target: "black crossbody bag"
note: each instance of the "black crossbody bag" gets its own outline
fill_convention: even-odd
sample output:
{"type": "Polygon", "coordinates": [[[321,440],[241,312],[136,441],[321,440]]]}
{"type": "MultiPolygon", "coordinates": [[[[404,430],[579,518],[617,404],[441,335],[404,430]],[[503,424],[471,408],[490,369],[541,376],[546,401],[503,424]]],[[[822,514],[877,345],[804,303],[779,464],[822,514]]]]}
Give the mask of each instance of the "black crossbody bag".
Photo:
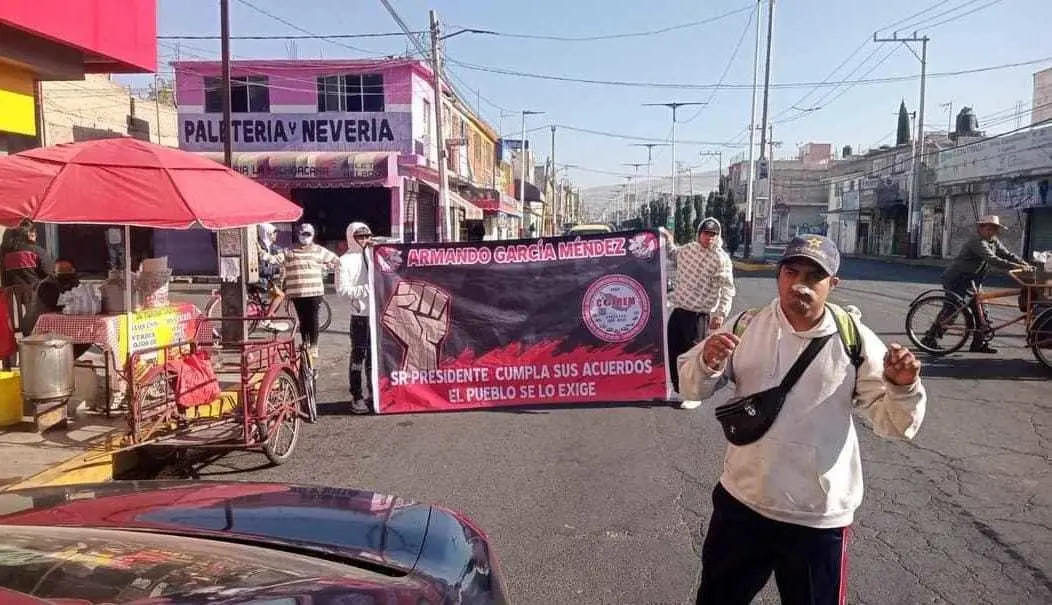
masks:
{"type": "Polygon", "coordinates": [[[787,396],[821,349],[834,336],[830,334],[816,339],[812,339],[778,386],[755,394],[737,398],[715,409],[716,418],[721,423],[726,437],[730,443],[739,446],[750,444],[761,438],[772,426],[785,402],[787,396]]]}

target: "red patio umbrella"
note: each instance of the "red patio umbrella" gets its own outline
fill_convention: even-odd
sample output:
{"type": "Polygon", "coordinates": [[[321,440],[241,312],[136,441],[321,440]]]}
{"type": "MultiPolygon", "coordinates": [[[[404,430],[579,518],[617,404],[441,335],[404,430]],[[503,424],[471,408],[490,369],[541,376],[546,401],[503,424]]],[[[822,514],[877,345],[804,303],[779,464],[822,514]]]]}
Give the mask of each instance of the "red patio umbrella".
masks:
{"type": "Polygon", "coordinates": [[[23,218],[46,223],[118,225],[170,229],[186,229],[197,226],[213,230],[242,227],[265,222],[293,222],[301,217],[302,209],[280,195],[219,163],[190,153],[125,137],[59,145],[26,151],[0,159],[0,224],[13,225],[23,218]]]}

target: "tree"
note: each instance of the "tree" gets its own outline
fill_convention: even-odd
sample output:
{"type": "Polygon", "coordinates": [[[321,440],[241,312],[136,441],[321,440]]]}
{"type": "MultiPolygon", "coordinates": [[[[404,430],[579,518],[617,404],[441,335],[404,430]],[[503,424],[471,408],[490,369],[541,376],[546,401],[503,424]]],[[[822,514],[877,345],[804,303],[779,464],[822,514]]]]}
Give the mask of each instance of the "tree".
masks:
{"type": "Polygon", "coordinates": [[[694,197],[693,201],[694,209],[694,213],[696,218],[695,223],[695,229],[697,228],[697,224],[700,224],[700,221],[706,217],[705,210],[705,199],[703,195],[699,194],[694,197]]]}
{"type": "Polygon", "coordinates": [[[911,139],[910,116],[906,108],[904,100],[900,104],[896,142],[897,146],[910,144],[911,139]]]}
{"type": "Polygon", "coordinates": [[[172,79],[157,77],[155,81],[150,83],[147,93],[147,99],[164,104],[174,105],[175,101],[174,92],[174,80],[172,79]]]}

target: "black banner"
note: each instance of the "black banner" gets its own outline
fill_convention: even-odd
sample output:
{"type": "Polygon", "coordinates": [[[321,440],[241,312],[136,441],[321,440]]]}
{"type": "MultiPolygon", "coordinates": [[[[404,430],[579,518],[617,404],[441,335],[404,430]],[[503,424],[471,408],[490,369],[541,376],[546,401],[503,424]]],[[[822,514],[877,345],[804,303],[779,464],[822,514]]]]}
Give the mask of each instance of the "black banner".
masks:
{"type": "Polygon", "coordinates": [[[374,302],[378,352],[374,364],[380,414],[558,403],[595,403],[662,399],[667,395],[663,319],[664,290],[659,236],[654,231],[632,231],[601,235],[471,243],[382,245],[374,249],[374,302]]]}

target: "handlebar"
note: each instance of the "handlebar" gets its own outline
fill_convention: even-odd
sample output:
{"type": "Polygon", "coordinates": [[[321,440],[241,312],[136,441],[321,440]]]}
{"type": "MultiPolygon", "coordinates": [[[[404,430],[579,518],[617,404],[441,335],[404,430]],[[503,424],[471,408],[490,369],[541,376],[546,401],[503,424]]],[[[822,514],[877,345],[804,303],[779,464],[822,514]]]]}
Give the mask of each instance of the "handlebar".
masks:
{"type": "Polygon", "coordinates": [[[1009,276],[1020,285],[1025,288],[1041,287],[1041,284],[1036,283],[1036,279],[1037,273],[1036,268],[1032,268],[1026,269],[1021,268],[1017,269],[1012,269],[1008,271],[1009,276]],[[1032,276],[1032,281],[1026,281],[1020,277],[1021,274],[1026,274],[1032,276]]]}

